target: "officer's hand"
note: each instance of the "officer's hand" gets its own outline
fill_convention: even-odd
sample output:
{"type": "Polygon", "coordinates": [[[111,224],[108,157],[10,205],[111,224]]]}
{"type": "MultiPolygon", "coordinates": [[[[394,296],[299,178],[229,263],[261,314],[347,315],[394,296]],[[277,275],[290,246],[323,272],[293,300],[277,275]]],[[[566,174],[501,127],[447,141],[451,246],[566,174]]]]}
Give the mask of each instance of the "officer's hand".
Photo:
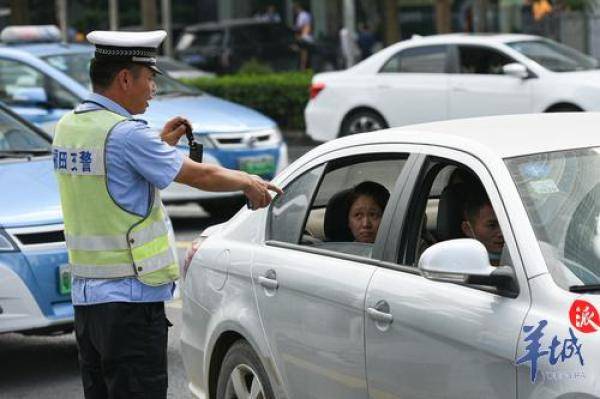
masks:
{"type": "Polygon", "coordinates": [[[182,117],[175,117],[168,121],[163,128],[160,135],[161,140],[172,146],[175,146],[186,132],[186,128],[189,127],[191,130],[191,123],[186,119],[182,117]]]}
{"type": "Polygon", "coordinates": [[[249,186],[244,190],[244,193],[248,199],[250,204],[249,204],[251,209],[257,209],[265,207],[270,204],[272,199],[270,193],[269,195],[269,190],[274,191],[282,196],[283,191],[278,187],[262,179],[258,176],[254,175],[250,175],[251,179],[249,186]]]}

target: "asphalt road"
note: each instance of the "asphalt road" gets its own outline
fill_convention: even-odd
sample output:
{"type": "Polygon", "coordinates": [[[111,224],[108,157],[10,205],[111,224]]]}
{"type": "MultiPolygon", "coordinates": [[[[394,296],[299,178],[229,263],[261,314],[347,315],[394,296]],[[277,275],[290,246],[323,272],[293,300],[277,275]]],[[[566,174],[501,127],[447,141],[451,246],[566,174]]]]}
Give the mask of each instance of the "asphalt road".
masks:
{"type": "MultiPolygon", "coordinates": [[[[80,380],[77,358],[77,348],[73,333],[65,335],[51,336],[24,336],[20,334],[8,334],[0,335],[0,399],[79,399],[84,396],[80,380]]],[[[169,364],[169,385],[168,398],[192,399],[188,389],[182,361],[179,351],[179,338],[181,327],[181,301],[175,300],[166,304],[167,316],[173,325],[169,332],[168,360],[169,364]]],[[[184,257],[185,250],[191,241],[206,227],[224,221],[209,217],[199,206],[198,205],[172,206],[168,207],[175,230],[180,260],[184,257]]],[[[312,147],[310,143],[294,143],[290,148],[290,160],[294,160],[312,147]]]]}

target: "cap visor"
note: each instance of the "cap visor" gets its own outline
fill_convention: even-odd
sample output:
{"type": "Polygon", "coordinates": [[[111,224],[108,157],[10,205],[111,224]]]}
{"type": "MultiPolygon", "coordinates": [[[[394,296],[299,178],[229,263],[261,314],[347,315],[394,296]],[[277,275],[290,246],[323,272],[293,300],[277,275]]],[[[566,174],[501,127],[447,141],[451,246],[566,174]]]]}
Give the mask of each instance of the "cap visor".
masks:
{"type": "Polygon", "coordinates": [[[162,71],[155,65],[148,65],[149,68],[158,74],[162,75],[164,74],[163,71],[162,71]]]}

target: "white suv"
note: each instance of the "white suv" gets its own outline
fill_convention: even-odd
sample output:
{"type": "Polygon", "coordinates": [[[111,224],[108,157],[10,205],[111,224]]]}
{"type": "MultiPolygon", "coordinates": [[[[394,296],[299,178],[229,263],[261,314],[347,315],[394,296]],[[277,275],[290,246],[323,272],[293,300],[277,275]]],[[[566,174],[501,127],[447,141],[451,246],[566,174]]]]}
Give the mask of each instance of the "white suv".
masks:
{"type": "Polygon", "coordinates": [[[307,131],[314,140],[325,141],[341,136],[395,126],[465,117],[538,112],[600,111],[600,76],[598,61],[571,48],[538,36],[509,34],[478,35],[464,34],[451,34],[426,37],[417,37],[398,43],[386,48],[348,70],[314,75],[311,88],[311,99],[305,111],[307,131]]]}

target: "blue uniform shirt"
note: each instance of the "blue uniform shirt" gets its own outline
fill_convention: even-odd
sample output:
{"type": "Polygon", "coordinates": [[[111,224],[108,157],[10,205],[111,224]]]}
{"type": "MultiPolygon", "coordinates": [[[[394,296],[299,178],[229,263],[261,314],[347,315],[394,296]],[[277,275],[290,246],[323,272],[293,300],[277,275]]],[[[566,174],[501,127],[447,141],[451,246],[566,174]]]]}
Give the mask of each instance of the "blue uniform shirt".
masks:
{"type": "MultiPolygon", "coordinates": [[[[144,216],[150,203],[152,193],[148,183],[160,189],[167,187],[174,179],[180,170],[185,156],[174,148],[161,141],[157,132],[149,128],[144,121],[136,120],[129,120],[119,123],[113,130],[106,145],[106,164],[108,189],[112,197],[120,206],[129,211],[144,216]]],[[[74,277],[72,283],[72,300],[74,305],[86,305],[110,302],[156,302],[172,299],[173,283],[155,287],[145,285],[135,278],[105,279],[91,279],[74,277]]],[[[129,118],[132,116],[122,106],[103,96],[93,93],[75,111],[83,111],[103,108],[129,118]]]]}

